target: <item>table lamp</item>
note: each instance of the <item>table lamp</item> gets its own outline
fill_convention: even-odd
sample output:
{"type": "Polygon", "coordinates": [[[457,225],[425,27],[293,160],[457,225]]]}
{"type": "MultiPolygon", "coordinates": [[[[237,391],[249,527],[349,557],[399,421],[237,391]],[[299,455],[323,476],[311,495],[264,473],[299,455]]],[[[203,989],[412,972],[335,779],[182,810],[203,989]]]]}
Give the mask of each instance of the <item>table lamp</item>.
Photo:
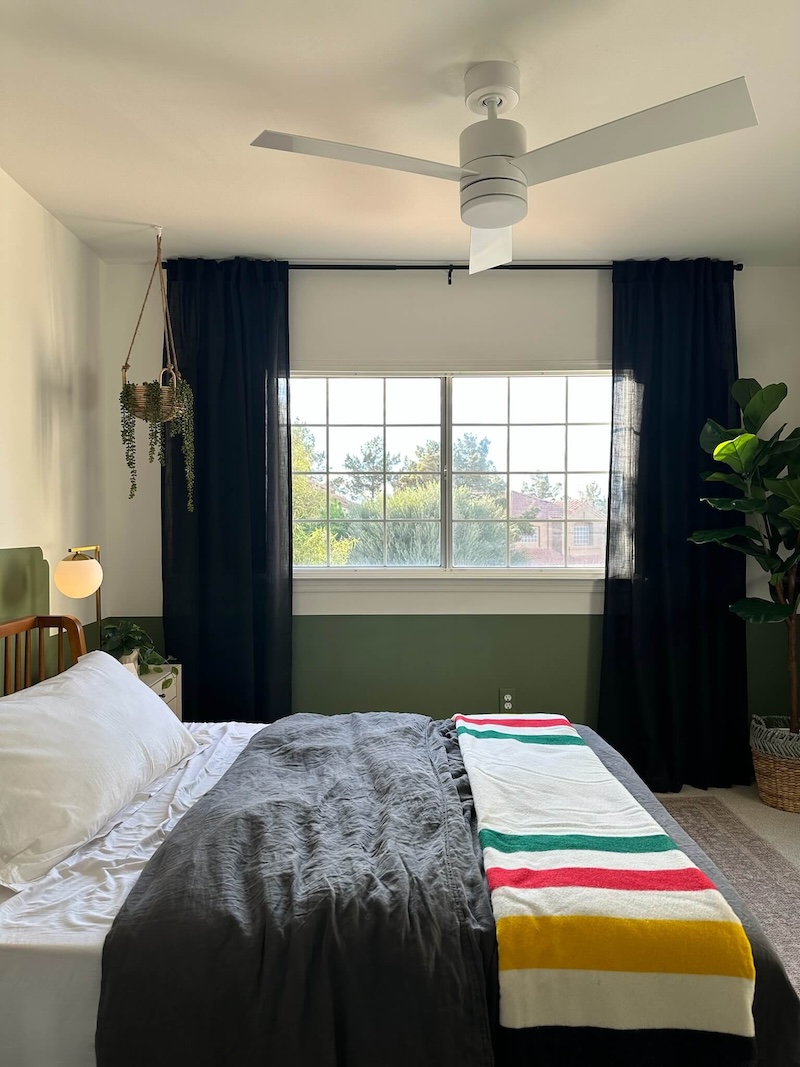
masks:
{"type": "Polygon", "coordinates": [[[102,648],[101,597],[100,587],[103,579],[103,572],[100,562],[100,545],[91,545],[68,549],[71,554],[59,561],[54,570],[54,582],[59,591],[67,597],[79,599],[87,597],[95,592],[98,636],[98,648],[102,648]],[[93,556],[86,555],[93,552],[93,556]]]}

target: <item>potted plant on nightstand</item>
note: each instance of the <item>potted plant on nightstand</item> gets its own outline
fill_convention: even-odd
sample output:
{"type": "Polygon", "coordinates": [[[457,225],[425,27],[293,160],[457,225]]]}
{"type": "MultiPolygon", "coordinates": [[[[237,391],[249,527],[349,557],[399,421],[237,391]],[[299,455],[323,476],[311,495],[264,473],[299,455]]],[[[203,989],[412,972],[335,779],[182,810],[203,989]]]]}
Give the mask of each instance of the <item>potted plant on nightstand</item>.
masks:
{"type": "Polygon", "coordinates": [[[724,483],[732,487],[736,495],[702,498],[713,508],[746,516],[749,524],[697,531],[689,539],[697,544],[715,543],[754,558],[768,580],[769,599],[748,597],[730,605],[731,610],[750,623],[781,624],[786,626],[790,716],[752,717],[750,737],[759,795],[767,805],[800,813],[800,716],[798,708],[797,643],[797,613],[800,597],[797,568],[800,561],[800,427],[782,438],[785,424],[767,439],[757,436],[765,423],[787,396],[787,386],[781,382],[763,387],[754,379],[740,379],[732,386],[732,395],[742,412],[740,428],[727,429],[708,419],[700,435],[701,447],[728,470],[716,470],[703,476],[706,481],[724,483]]]}
{"type": "Polygon", "coordinates": [[[158,653],[151,637],[137,624],[123,619],[116,622],[104,624],[102,650],[123,662],[131,662],[137,666],[137,673],[146,674],[152,671],[163,673],[167,668],[172,676],[177,676],[177,670],[169,664],[171,657],[165,658],[158,653]]]}

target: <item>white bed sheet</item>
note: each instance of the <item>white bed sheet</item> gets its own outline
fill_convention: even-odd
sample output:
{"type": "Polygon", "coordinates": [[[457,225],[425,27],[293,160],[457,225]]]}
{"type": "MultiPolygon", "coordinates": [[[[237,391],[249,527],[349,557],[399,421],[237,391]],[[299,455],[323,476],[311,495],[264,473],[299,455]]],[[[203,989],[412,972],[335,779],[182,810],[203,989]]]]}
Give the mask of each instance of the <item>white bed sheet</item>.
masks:
{"type": "Polygon", "coordinates": [[[94,1067],[94,1038],[101,977],[101,956],[104,939],[116,915],[150,857],[187,810],[215,784],[262,725],[230,722],[217,724],[186,724],[200,746],[192,756],[153,784],[104,827],[98,835],[31,886],[16,894],[0,886],[0,1064],[4,1067],[94,1067]]]}

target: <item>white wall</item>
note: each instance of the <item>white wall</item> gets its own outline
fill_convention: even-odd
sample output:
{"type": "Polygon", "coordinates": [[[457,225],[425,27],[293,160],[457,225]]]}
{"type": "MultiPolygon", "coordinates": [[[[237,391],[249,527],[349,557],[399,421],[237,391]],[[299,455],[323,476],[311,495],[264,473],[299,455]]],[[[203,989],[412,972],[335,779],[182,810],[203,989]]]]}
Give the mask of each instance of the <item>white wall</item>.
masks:
{"type": "MultiPolygon", "coordinates": [[[[6,174],[0,171],[0,385],[0,548],[40,546],[51,567],[75,544],[101,543],[104,570],[103,615],[161,615],[160,520],[160,479],[158,465],[148,465],[146,433],[139,427],[139,488],[135,499],[128,500],[128,476],[119,426],[120,372],[146,288],[151,266],[107,266],[6,174]]],[[[150,297],[132,358],[130,381],[155,377],[161,361],[160,304],[157,285],[150,297]]],[[[95,618],[94,599],[68,600],[51,583],[51,611],[74,613],[86,623],[95,618]]]]}
{"type": "MultiPolygon", "coordinates": [[[[103,610],[106,616],[157,616],[162,614],[160,502],[160,468],[157,461],[149,465],[146,425],[137,419],[137,494],[129,500],[129,475],[120,434],[119,396],[121,388],[121,371],[145,293],[152,265],[145,265],[104,265],[102,291],[102,330],[103,346],[101,387],[104,416],[105,495],[107,524],[103,610]]],[[[161,369],[162,317],[157,278],[150,294],[132,353],[128,381],[136,383],[154,379],[161,369]]]]}
{"type": "MultiPolygon", "coordinates": [[[[100,374],[100,282],[103,266],[100,260],[7,175],[0,170],[0,425],[0,548],[41,546],[51,568],[75,544],[104,543],[106,534],[103,465],[104,436],[100,374]]],[[[71,601],[57,592],[51,582],[51,611],[75,614],[85,622],[94,619],[94,599],[71,601]]]]}
{"type": "MultiPolygon", "coordinates": [[[[735,290],[740,376],[756,378],[762,385],[783,381],[788,387],[788,396],[779,410],[765,425],[765,431],[773,432],[787,422],[787,432],[800,424],[800,267],[747,267],[735,277],[735,290]]],[[[767,588],[763,572],[754,561],[748,559],[748,594],[756,596],[767,596],[767,588]]]]}
{"type": "Polygon", "coordinates": [[[775,429],[783,422],[789,421],[789,430],[800,423],[800,267],[760,267],[747,267],[735,277],[735,292],[740,373],[742,377],[754,377],[764,385],[775,382],[786,382],[790,394],[779,411],[766,426],[775,429]]]}
{"type": "MultiPolygon", "coordinates": [[[[0,171],[0,215],[3,237],[0,267],[0,421],[0,548],[40,544],[52,565],[75,542],[101,542],[104,550],[104,614],[157,615],[161,612],[159,468],[147,464],[146,436],[140,427],[139,490],[133,501],[128,499],[128,479],[119,429],[120,372],[149,277],[149,265],[106,266],[5,174],[0,171]]],[[[609,272],[497,272],[473,278],[457,271],[448,287],[446,272],[293,272],[290,284],[291,354],[294,369],[355,371],[374,358],[376,371],[484,369],[513,372],[534,365],[544,370],[567,362],[578,368],[610,364],[611,306],[609,272]]],[[[735,279],[741,373],[766,382],[784,380],[790,390],[783,417],[800,424],[800,267],[747,267],[735,279]]],[[[160,303],[154,290],[132,355],[131,381],[154,378],[161,361],[160,303]]],[[[52,610],[76,612],[85,622],[93,619],[93,601],[68,601],[52,590],[52,610]]]]}

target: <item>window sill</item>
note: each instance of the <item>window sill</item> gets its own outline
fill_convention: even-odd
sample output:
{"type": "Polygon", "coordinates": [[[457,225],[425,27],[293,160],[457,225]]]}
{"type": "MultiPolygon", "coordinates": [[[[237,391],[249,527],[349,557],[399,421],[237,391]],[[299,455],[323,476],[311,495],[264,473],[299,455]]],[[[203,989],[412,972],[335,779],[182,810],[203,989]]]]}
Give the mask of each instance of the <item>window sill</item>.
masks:
{"type": "Polygon", "coordinates": [[[294,615],[446,614],[602,614],[604,580],[602,572],[556,570],[519,574],[464,570],[444,572],[437,569],[317,571],[308,570],[294,572],[294,615]]]}

